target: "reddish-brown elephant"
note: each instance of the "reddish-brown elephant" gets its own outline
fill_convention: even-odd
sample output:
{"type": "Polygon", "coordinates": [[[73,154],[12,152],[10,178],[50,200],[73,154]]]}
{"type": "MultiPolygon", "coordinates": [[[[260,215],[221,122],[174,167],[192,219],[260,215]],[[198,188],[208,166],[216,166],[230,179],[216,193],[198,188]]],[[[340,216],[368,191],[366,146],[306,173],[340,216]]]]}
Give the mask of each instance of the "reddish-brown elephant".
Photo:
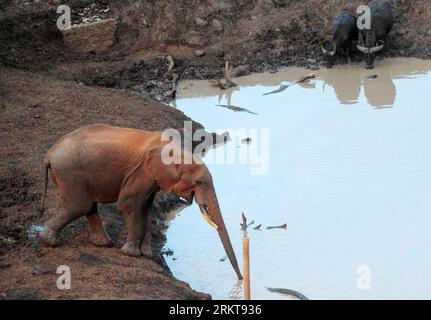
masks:
{"type": "MultiPolygon", "coordinates": [[[[97,245],[111,246],[111,241],[102,224],[98,212],[97,203],[108,203],[117,202],[117,207],[126,220],[128,231],[127,241],[122,248],[123,253],[134,256],[151,256],[151,207],[155,193],[161,190],[174,193],[192,203],[194,198],[206,220],[217,230],[228,257],[239,279],[242,278],[231,242],[221,214],[211,175],[204,164],[194,161],[190,164],[164,164],[161,157],[164,147],[170,142],[162,141],[160,132],[148,132],[140,130],[107,126],[98,124],[83,127],[64,136],[48,152],[45,159],[45,187],[40,211],[43,213],[49,170],[64,203],[65,211],[55,215],[44,224],[44,229],[39,235],[48,245],[55,245],[58,232],[75,219],[86,215],[91,229],[90,241],[97,245]]],[[[181,151],[183,157],[186,153],[181,151]]]]}

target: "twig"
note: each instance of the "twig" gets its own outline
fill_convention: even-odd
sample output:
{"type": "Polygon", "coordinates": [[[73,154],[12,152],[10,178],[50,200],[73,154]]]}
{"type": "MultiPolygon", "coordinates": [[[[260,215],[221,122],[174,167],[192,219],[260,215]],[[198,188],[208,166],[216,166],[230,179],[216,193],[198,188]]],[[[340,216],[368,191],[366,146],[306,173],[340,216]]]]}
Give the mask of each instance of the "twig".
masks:
{"type": "Polygon", "coordinates": [[[288,88],[289,87],[295,85],[299,83],[302,83],[309,79],[315,78],[317,76],[313,73],[310,73],[303,76],[298,80],[297,80],[292,83],[285,85],[280,85],[280,87],[276,90],[263,94],[264,95],[268,95],[282,92],[288,88]]]}
{"type": "Polygon", "coordinates": [[[247,224],[247,219],[244,213],[242,213],[242,221],[243,221],[240,225],[242,230],[245,231],[246,231],[248,227],[254,224],[255,222],[254,220],[247,224]]]}
{"type": "Polygon", "coordinates": [[[240,107],[231,105],[225,105],[219,104],[215,106],[217,106],[229,109],[235,112],[246,112],[252,114],[257,115],[257,113],[251,111],[245,108],[240,107]]]}
{"type": "Polygon", "coordinates": [[[174,69],[175,65],[174,61],[171,55],[167,56],[166,58],[169,64],[168,66],[168,70],[167,71],[169,72],[174,69]]]}
{"type": "Polygon", "coordinates": [[[300,299],[301,300],[309,300],[305,295],[297,291],[289,289],[277,288],[270,288],[266,287],[266,288],[268,291],[282,294],[294,296],[300,299]]]}
{"type": "Polygon", "coordinates": [[[229,89],[229,88],[238,86],[237,84],[233,82],[231,78],[231,74],[232,70],[229,65],[229,63],[226,59],[224,71],[224,77],[225,81],[224,83],[220,80],[211,80],[209,81],[218,87],[222,90],[224,90],[229,89]]]}
{"type": "Polygon", "coordinates": [[[245,231],[247,227],[247,219],[243,211],[242,214],[242,221],[241,226],[243,231],[245,231]]]}
{"type": "Polygon", "coordinates": [[[287,224],[285,222],[285,224],[278,226],[268,226],[267,229],[285,229],[287,228],[287,224]]]}
{"type": "Polygon", "coordinates": [[[171,90],[167,91],[164,96],[167,97],[172,97],[170,98],[175,99],[176,97],[176,88],[179,77],[177,74],[173,74],[172,79],[173,77],[171,84],[171,90]]]}
{"type": "Polygon", "coordinates": [[[238,85],[232,81],[231,78],[231,74],[232,70],[229,65],[229,63],[226,59],[225,66],[224,74],[225,76],[225,80],[228,85],[230,85],[230,87],[234,87],[238,85]]]}
{"type": "Polygon", "coordinates": [[[313,73],[309,73],[311,74],[307,74],[303,76],[303,77],[296,81],[296,83],[300,83],[304,82],[309,79],[315,78],[317,76],[313,73]]]}

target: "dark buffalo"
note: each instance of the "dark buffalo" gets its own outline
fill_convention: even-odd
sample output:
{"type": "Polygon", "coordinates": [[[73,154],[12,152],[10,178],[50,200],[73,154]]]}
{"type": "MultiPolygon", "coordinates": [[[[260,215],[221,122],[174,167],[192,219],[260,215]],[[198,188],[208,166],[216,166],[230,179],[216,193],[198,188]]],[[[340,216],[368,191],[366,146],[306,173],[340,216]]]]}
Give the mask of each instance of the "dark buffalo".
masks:
{"type": "Polygon", "coordinates": [[[325,56],[326,60],[327,67],[332,67],[334,63],[335,59],[337,53],[344,49],[350,54],[352,47],[357,40],[358,34],[357,23],[356,25],[357,18],[353,15],[347,11],[343,11],[337,18],[335,24],[333,37],[332,41],[325,41],[322,45],[322,50],[325,56]]]}
{"type": "Polygon", "coordinates": [[[357,45],[357,49],[365,54],[366,68],[369,69],[373,68],[373,65],[376,53],[387,47],[387,39],[393,25],[393,14],[391,4],[386,0],[373,0],[368,4],[371,14],[371,29],[364,29],[359,31],[359,41],[357,45]]]}

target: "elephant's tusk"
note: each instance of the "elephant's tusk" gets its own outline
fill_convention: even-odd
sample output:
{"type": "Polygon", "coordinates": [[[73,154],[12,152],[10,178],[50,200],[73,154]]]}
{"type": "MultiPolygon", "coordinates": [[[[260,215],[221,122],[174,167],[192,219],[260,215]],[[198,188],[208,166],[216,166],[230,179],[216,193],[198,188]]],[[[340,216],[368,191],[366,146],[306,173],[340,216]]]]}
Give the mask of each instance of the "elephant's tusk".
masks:
{"type": "Polygon", "coordinates": [[[202,214],[204,218],[207,222],[209,224],[216,229],[218,229],[218,225],[209,217],[208,212],[205,206],[201,205],[199,206],[200,208],[201,214],[202,214]]]}

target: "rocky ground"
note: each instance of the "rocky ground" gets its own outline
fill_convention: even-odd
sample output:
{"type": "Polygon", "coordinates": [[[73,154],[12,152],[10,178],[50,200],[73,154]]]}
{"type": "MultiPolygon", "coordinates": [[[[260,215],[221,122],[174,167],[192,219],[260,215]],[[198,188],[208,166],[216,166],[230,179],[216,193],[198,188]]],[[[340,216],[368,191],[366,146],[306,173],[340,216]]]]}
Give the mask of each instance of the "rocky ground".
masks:
{"type": "MultiPolygon", "coordinates": [[[[175,83],[181,79],[221,79],[226,59],[234,66],[233,75],[272,70],[292,64],[317,68],[323,63],[320,44],[329,37],[335,17],[344,9],[352,11],[364,0],[235,0],[159,0],[119,0],[107,1],[71,0],[60,3],[70,5],[73,25],[98,22],[96,26],[62,33],[56,26],[58,1],[0,0],[0,294],[0,298],[105,298],[170,299],[209,298],[204,294],[194,292],[188,285],[172,278],[160,252],[164,242],[163,225],[165,213],[179,205],[177,199],[162,194],[157,203],[158,218],[153,222],[157,225],[153,250],[157,256],[156,261],[126,257],[118,252],[125,235],[124,222],[112,206],[102,207],[102,214],[108,230],[117,241],[116,247],[111,249],[96,248],[88,244],[86,222],[80,220],[68,227],[63,234],[64,245],[54,249],[42,248],[31,231],[31,226],[41,223],[34,213],[42,188],[42,159],[45,152],[63,134],[83,125],[97,122],[153,130],[161,130],[169,127],[182,128],[185,117],[182,113],[155,100],[166,102],[175,98],[175,83]],[[55,288],[56,266],[66,263],[72,267],[74,290],[60,291],[55,288]]],[[[390,39],[390,56],[410,56],[426,58],[431,57],[431,9],[427,0],[392,0],[396,21],[390,39]]],[[[50,187],[46,218],[61,208],[56,192],[50,187]]]]}
{"type": "MultiPolygon", "coordinates": [[[[62,79],[81,82],[87,85],[129,89],[157,100],[168,101],[176,97],[171,87],[179,79],[193,78],[206,79],[222,77],[225,60],[229,60],[234,67],[239,67],[237,74],[274,70],[281,66],[298,65],[316,67],[322,62],[321,43],[330,36],[336,16],[344,9],[355,12],[357,6],[368,1],[360,0],[310,0],[306,1],[288,0],[240,0],[236,1],[186,0],[141,1],[121,0],[105,1],[71,0],[67,2],[71,9],[73,24],[96,21],[102,19],[115,19],[118,25],[112,36],[112,45],[102,54],[79,49],[79,43],[74,42],[72,47],[63,42],[63,36],[56,26],[58,1],[33,1],[3,0],[0,13],[0,61],[7,65],[52,74],[62,79]],[[168,73],[168,56],[173,58],[175,65],[168,73]]],[[[431,56],[431,32],[428,21],[431,15],[431,9],[427,0],[391,0],[395,14],[395,23],[390,39],[390,56],[410,56],[427,58],[431,56]]],[[[80,39],[92,43],[100,39],[100,33],[90,33],[90,37],[80,39]]],[[[361,59],[361,55],[357,54],[357,59],[361,59]]],[[[343,57],[339,62],[345,62],[343,57]]]]}

